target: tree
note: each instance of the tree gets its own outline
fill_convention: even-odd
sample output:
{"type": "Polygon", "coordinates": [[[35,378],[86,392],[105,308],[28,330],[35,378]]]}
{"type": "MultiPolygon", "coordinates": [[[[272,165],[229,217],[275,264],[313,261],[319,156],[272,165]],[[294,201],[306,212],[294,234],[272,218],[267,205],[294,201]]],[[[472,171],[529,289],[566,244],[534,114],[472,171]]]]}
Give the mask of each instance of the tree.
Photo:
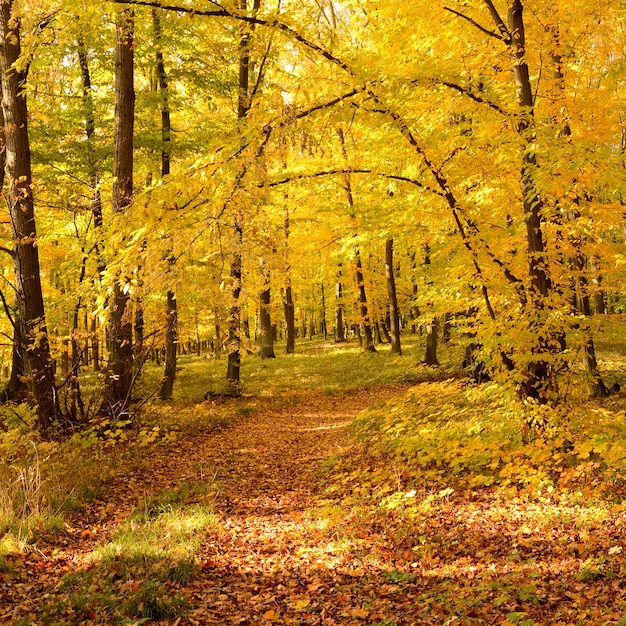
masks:
{"type": "Polygon", "coordinates": [[[22,59],[20,21],[12,0],[0,5],[0,65],[2,85],[2,105],[5,129],[6,171],[9,184],[8,200],[11,225],[13,231],[15,288],[17,300],[16,338],[20,341],[30,385],[37,407],[37,424],[41,433],[47,433],[60,416],[59,405],[46,323],[41,280],[34,207],[30,148],[28,128],[28,112],[25,87],[29,65],[22,59]]]}
{"type": "MultiPolygon", "coordinates": [[[[132,203],[133,191],[133,166],[134,110],[135,95],[134,86],[134,13],[132,9],[118,11],[116,26],[115,105],[113,208],[114,215],[124,212],[132,203]]],[[[122,282],[123,278],[116,275],[109,303],[109,319],[108,334],[109,360],[103,402],[100,411],[117,417],[125,413],[130,403],[133,380],[133,333],[131,300],[127,285],[122,282]]]]}

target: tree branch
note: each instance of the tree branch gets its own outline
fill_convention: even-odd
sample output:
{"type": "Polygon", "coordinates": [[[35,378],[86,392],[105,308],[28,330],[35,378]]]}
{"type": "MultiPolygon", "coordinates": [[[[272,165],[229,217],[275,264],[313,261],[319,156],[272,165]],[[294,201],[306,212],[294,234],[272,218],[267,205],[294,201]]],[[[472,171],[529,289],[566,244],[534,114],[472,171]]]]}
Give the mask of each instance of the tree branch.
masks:
{"type": "Polygon", "coordinates": [[[226,17],[252,24],[275,28],[285,33],[306,47],[320,54],[327,60],[339,67],[351,76],[354,76],[354,72],[346,63],[318,44],[309,40],[290,26],[275,18],[268,19],[244,14],[225,7],[216,2],[212,2],[217,8],[213,10],[198,10],[183,6],[165,4],[152,0],[108,0],[115,4],[152,7],[187,14],[206,17],[226,17]]]}
{"type": "Polygon", "coordinates": [[[499,40],[503,40],[502,33],[495,32],[488,29],[477,22],[473,19],[449,7],[443,7],[445,11],[447,11],[465,20],[474,26],[482,32],[486,34],[499,40]]]}
{"type": "Polygon", "coordinates": [[[433,79],[433,82],[445,86],[466,96],[475,102],[483,104],[505,116],[509,116],[509,114],[498,104],[458,84],[443,80],[439,80],[433,79]]]}
{"type": "Polygon", "coordinates": [[[274,187],[296,181],[301,180],[335,175],[356,174],[372,174],[378,177],[405,182],[426,190],[441,197],[443,196],[442,192],[432,188],[415,179],[405,176],[379,172],[370,169],[352,168],[339,168],[335,169],[310,173],[296,174],[274,181],[259,184],[259,187],[267,186],[274,187]]]}
{"type": "Polygon", "coordinates": [[[492,0],[483,0],[497,28],[501,35],[501,39],[505,42],[507,46],[511,45],[513,41],[513,37],[509,29],[499,14],[492,0]]]}

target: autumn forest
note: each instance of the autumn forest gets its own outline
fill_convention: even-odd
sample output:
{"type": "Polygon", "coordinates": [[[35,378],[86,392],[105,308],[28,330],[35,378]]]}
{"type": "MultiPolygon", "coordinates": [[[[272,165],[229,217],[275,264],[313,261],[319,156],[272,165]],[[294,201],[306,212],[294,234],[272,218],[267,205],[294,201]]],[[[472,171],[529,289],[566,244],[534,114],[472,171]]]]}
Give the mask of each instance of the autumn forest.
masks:
{"type": "Polygon", "coordinates": [[[621,0],[451,0],[444,2],[385,0],[237,0],[165,3],[157,0],[6,0],[0,4],[0,193],[0,600],[0,620],[13,624],[295,624],[393,626],[416,624],[626,624],[626,391],[626,8],[621,0]]]}

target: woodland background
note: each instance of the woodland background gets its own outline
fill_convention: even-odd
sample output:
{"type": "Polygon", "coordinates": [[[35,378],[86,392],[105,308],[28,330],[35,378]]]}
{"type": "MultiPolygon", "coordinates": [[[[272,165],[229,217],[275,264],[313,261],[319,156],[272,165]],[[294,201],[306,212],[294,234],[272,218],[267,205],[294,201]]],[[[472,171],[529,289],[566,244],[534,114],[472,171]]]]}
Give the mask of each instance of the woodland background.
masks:
{"type": "MultiPolygon", "coordinates": [[[[0,525],[3,535],[0,566],[11,607],[4,615],[31,623],[88,623],[102,613],[105,620],[203,620],[191,581],[221,576],[251,546],[229,536],[232,516],[262,510],[259,489],[273,502],[276,529],[293,523],[298,560],[319,538],[347,532],[345,580],[360,579],[358,593],[308,573],[309,595],[232,613],[242,581],[222,588],[224,612],[252,622],[342,623],[400,624],[429,605],[418,624],[453,618],[468,623],[623,623],[622,552],[624,435],[623,426],[624,207],[626,194],[626,9],[620,1],[469,0],[444,2],[250,1],[167,4],[140,0],[80,3],[11,0],[0,5],[0,65],[2,92],[1,234],[2,366],[0,525]],[[159,556],[129,556],[144,530],[158,544],[165,530],[198,513],[197,525],[159,556]],[[94,516],[102,516],[105,540],[126,534],[125,570],[83,538],[95,537],[94,516]],[[265,465],[246,465],[235,452],[251,433],[282,452],[265,465]],[[235,446],[212,480],[196,476],[195,444],[212,460],[220,445],[235,446]],[[480,523],[518,542],[515,553],[480,544],[480,523]],[[217,528],[234,552],[211,556],[194,539],[217,528]],[[473,545],[458,539],[466,520],[449,529],[445,516],[473,510],[473,545]],[[36,573],[37,589],[60,599],[33,606],[26,581],[36,573]],[[404,599],[387,604],[374,594],[382,576],[404,599]],[[330,432],[312,443],[299,420],[307,418],[330,432]],[[461,581],[479,570],[485,575],[479,596],[461,581]],[[330,530],[318,536],[297,511],[304,510],[330,530]],[[300,457],[308,468],[291,493],[287,487],[300,457]],[[149,451],[163,466],[136,466],[136,455],[149,451]],[[118,490],[128,476],[142,476],[126,496],[118,490]],[[171,487],[158,489],[144,477],[150,471],[171,487]],[[85,580],[95,586],[88,598],[78,593],[85,580]],[[95,584],[93,568],[104,568],[104,582],[95,584]],[[550,524],[560,536],[542,543],[550,524]],[[321,461],[328,474],[322,481],[314,471],[321,461]],[[245,483],[251,470],[262,487],[245,483]],[[341,417],[355,420],[348,435],[341,417]],[[374,561],[359,551],[369,545],[374,561]]],[[[243,517],[246,533],[270,533],[243,517]]]]}

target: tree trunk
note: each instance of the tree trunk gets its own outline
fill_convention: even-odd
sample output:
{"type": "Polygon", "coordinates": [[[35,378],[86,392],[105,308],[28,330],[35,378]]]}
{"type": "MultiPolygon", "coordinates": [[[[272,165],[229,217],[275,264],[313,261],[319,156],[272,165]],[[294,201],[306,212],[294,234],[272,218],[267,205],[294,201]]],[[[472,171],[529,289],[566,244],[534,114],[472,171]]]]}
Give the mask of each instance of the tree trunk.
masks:
{"type": "MultiPolygon", "coordinates": [[[[376,352],[374,344],[366,294],[360,251],[357,246],[354,249],[355,263],[355,276],[356,280],[360,315],[365,337],[365,344],[363,347],[364,351],[376,352]]],[[[355,216],[354,201],[351,182],[349,174],[345,174],[344,179],[344,185],[346,193],[347,203],[350,210],[350,217],[354,220],[355,216]]],[[[338,128],[338,134],[343,156],[347,161],[347,153],[345,141],[345,136],[342,128],[338,128]]]]}
{"type": "Polygon", "coordinates": [[[286,329],[286,353],[291,354],[295,352],[295,310],[292,293],[292,288],[290,284],[286,286],[284,298],[284,313],[286,329]]]}
{"type": "Polygon", "coordinates": [[[391,339],[391,352],[394,354],[401,354],[400,327],[400,322],[398,309],[397,296],[393,265],[393,246],[394,242],[392,238],[388,238],[386,242],[386,250],[385,273],[386,278],[389,302],[390,337],[391,339]]]}
{"type": "Polygon", "coordinates": [[[285,242],[285,262],[286,284],[283,300],[283,304],[286,332],[286,353],[291,354],[295,352],[295,310],[291,282],[291,270],[289,258],[290,217],[288,208],[286,206],[284,220],[285,242]]]}
{"type": "Polygon", "coordinates": [[[12,15],[14,2],[10,0],[0,5],[0,67],[2,75],[2,106],[5,123],[6,174],[9,181],[9,209],[14,245],[15,288],[18,302],[18,317],[25,333],[19,333],[26,365],[29,372],[30,384],[37,406],[37,426],[42,433],[46,434],[60,415],[59,406],[54,377],[54,370],[50,352],[41,284],[32,188],[31,158],[28,131],[28,115],[25,86],[27,71],[20,62],[21,48],[19,19],[12,15]]]}
{"type": "Polygon", "coordinates": [[[323,282],[321,285],[321,313],[320,330],[323,336],[324,340],[326,340],[328,335],[326,315],[326,307],[325,290],[323,282]]]}
{"type": "MultiPolygon", "coordinates": [[[[132,202],[133,185],[134,97],[134,13],[132,9],[126,9],[118,12],[116,29],[115,104],[114,127],[114,158],[113,213],[123,212],[132,202]]],[[[110,353],[101,412],[117,417],[125,413],[130,402],[133,377],[133,322],[130,296],[120,281],[116,279],[109,305],[109,345],[110,353]]]]}
{"type": "Polygon", "coordinates": [[[167,290],[167,311],[165,357],[165,369],[159,392],[159,397],[163,400],[167,400],[171,398],[175,378],[177,362],[177,306],[176,296],[172,290],[167,290]]]}
{"type": "MultiPolygon", "coordinates": [[[[242,256],[241,251],[243,240],[243,216],[239,210],[234,220],[233,231],[233,256],[230,270],[232,303],[228,323],[228,353],[227,378],[232,385],[238,387],[240,383],[241,352],[241,305],[240,301],[242,273],[242,256]]],[[[240,38],[239,49],[238,107],[237,112],[238,120],[243,120],[247,116],[250,106],[249,88],[250,84],[250,43],[251,37],[249,31],[243,30],[240,38]]],[[[239,0],[239,9],[245,12],[247,8],[247,0],[239,0]]],[[[259,0],[255,0],[256,9],[259,0]]]]}
{"type": "MultiPolygon", "coordinates": [[[[169,102],[169,88],[162,47],[162,29],[158,10],[154,7],[151,12],[152,16],[154,41],[155,45],[155,68],[160,99],[161,115],[161,178],[170,175],[171,129],[171,118],[169,102]]],[[[163,400],[171,399],[177,366],[178,318],[176,294],[169,288],[166,295],[165,364],[164,373],[159,392],[159,397],[163,400]]],[[[168,272],[172,269],[174,259],[170,256],[168,260],[168,272]]]]}
{"type": "Polygon", "coordinates": [[[508,12],[508,28],[514,80],[517,88],[517,103],[519,110],[516,118],[517,132],[522,141],[522,160],[520,172],[520,181],[527,241],[527,254],[530,282],[530,304],[532,308],[528,313],[531,331],[536,331],[535,345],[531,347],[532,360],[525,368],[524,379],[518,390],[521,399],[532,398],[541,403],[549,402],[554,381],[554,369],[551,365],[552,357],[558,349],[556,338],[540,332],[546,313],[546,309],[550,307],[549,298],[552,292],[552,285],[548,273],[549,261],[546,255],[543,235],[544,215],[544,204],[535,184],[535,175],[538,165],[535,150],[534,98],[527,61],[522,0],[512,0],[508,12]]]}
{"type": "Polygon", "coordinates": [[[262,256],[259,261],[262,287],[259,297],[260,312],[259,315],[259,332],[258,343],[259,345],[258,354],[262,359],[271,358],[275,358],[273,343],[274,343],[274,336],[270,312],[271,297],[270,290],[270,276],[265,260],[262,256]]]}
{"type": "Polygon", "coordinates": [[[340,264],[337,271],[335,294],[336,305],[335,306],[335,342],[346,342],[344,315],[343,286],[342,281],[342,269],[340,264]]]}

